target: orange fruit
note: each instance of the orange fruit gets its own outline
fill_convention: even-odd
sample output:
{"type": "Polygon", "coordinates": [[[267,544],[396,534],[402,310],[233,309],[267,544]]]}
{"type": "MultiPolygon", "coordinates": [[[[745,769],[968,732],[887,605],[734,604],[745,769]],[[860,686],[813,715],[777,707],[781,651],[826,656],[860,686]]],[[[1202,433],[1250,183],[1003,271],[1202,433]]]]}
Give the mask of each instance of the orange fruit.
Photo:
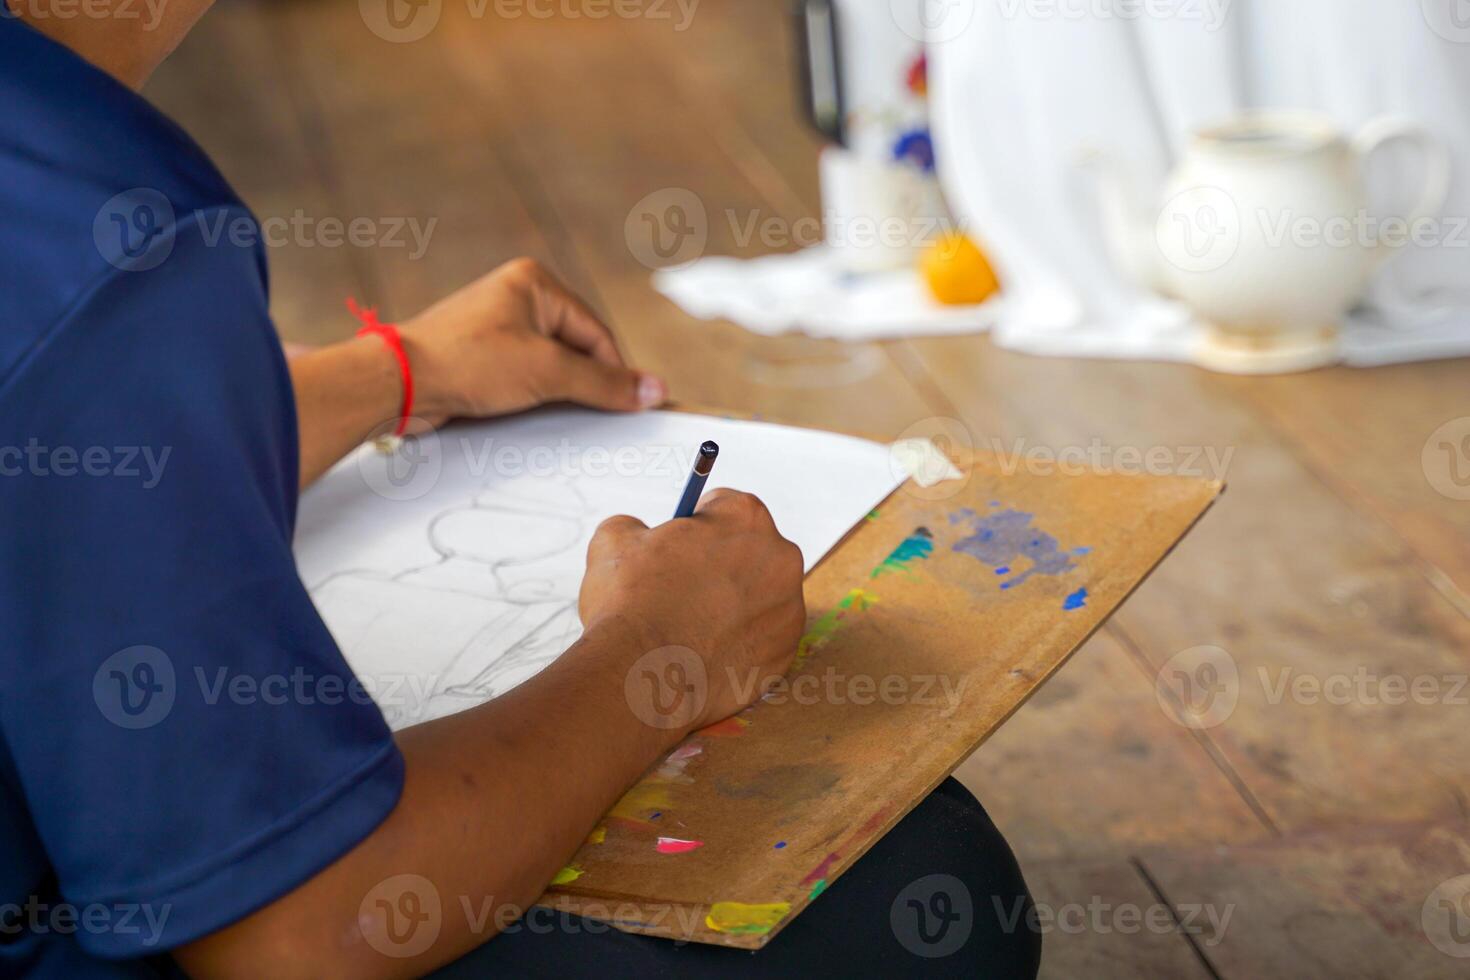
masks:
{"type": "Polygon", "coordinates": [[[999,291],[999,281],[986,255],[968,236],[958,233],[948,233],[928,248],[920,258],[920,270],[926,283],[936,300],[947,305],[969,305],[981,303],[999,291]]]}

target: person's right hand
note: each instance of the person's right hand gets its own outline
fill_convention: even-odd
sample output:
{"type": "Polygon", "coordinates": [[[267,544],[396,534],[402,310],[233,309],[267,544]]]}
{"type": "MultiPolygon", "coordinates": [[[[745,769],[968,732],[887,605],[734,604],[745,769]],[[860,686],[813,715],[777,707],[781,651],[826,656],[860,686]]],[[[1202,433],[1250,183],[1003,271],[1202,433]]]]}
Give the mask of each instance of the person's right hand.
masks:
{"type": "Polygon", "coordinates": [[[623,631],[642,647],[630,669],[647,676],[656,687],[650,696],[662,699],[685,732],[721,720],[758,699],[791,665],[805,622],[802,555],[796,545],[781,536],[765,506],[753,495],[718,489],[703,497],[693,517],[673,520],[651,529],[633,517],[619,516],[603,522],[591,542],[578,606],[588,633],[605,626],[623,631]],[[689,650],[703,662],[703,680],[689,662],[689,650]]]}

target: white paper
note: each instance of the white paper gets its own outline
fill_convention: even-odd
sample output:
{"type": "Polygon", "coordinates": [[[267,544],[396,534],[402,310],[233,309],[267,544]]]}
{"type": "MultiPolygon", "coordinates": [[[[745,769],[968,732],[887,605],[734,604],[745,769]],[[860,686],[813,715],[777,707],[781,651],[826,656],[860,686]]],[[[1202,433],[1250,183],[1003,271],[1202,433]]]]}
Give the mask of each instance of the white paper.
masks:
{"type": "Polygon", "coordinates": [[[504,420],[453,426],[406,445],[391,458],[365,446],[335,467],[301,497],[295,546],[299,572],[349,664],[395,728],[454,713],[504,693],[550,663],[581,635],[576,606],[589,538],[603,518],[628,513],[653,526],[671,518],[699,445],[710,438],[722,448],[707,488],[730,487],[754,493],[766,503],[781,533],[799,545],[809,571],[848,530],[900,484],[905,474],[886,446],[859,439],[769,424],[669,412],[616,416],[577,409],[552,409],[504,420]]]}

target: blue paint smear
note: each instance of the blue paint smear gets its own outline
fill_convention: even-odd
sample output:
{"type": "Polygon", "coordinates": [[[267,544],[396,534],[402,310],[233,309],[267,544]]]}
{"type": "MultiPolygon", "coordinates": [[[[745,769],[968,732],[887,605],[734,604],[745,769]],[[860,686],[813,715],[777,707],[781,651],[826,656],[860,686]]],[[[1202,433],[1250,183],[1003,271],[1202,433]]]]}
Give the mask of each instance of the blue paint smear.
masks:
{"type": "Polygon", "coordinates": [[[870,577],[875,579],[888,572],[908,572],[912,561],[929,559],[933,549],[933,534],[928,528],[919,527],[896,548],[873,571],[870,577]]]}
{"type": "Polygon", "coordinates": [[[1063,606],[1064,611],[1072,611],[1085,607],[1088,594],[1087,589],[1084,587],[1066,597],[1063,606]]]}
{"type": "Polygon", "coordinates": [[[950,516],[951,524],[968,523],[971,534],[952,545],[953,550],[970,556],[997,569],[997,574],[1008,574],[1017,559],[1029,559],[1031,567],[999,585],[1003,590],[1023,583],[1033,575],[1058,575],[1076,568],[1072,553],[1061,548],[1056,538],[1033,526],[1034,515],[1010,508],[984,517],[965,507],[950,516]]]}
{"type": "Polygon", "coordinates": [[[787,846],[787,842],[783,841],[775,843],[774,848],[777,849],[783,849],[787,846]]]}
{"type": "Polygon", "coordinates": [[[1089,547],[1080,547],[1074,548],[1072,552],[1075,555],[1085,555],[1090,553],[1092,549],[1089,547]]]}
{"type": "Polygon", "coordinates": [[[906,562],[915,558],[927,558],[932,552],[933,547],[932,534],[928,529],[920,527],[916,530],[914,534],[904,540],[889,556],[889,560],[897,562],[906,562]]]}

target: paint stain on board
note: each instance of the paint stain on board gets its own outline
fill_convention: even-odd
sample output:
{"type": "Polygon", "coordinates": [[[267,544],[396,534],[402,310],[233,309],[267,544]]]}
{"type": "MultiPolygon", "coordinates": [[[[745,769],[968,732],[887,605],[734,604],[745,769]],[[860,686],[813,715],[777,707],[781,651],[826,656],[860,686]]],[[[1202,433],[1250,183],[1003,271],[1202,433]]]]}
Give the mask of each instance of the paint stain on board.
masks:
{"type": "MultiPolygon", "coordinates": [[[[875,594],[863,588],[854,588],[838,604],[813,622],[799,642],[795,665],[800,666],[810,655],[824,646],[851,620],[853,614],[865,612],[880,600],[875,594]]],[[[917,578],[914,564],[926,560],[933,554],[934,535],[926,526],[917,528],[894,548],[869,574],[870,581],[891,573],[899,573],[911,578],[917,578]]]]}
{"type": "Polygon", "coordinates": [[[780,765],[771,767],[745,778],[724,777],[716,780],[715,787],[725,797],[735,799],[762,799],[789,805],[823,797],[839,784],[841,777],[839,770],[827,765],[810,764],[806,765],[780,765]]]}
{"type": "Polygon", "coordinates": [[[667,785],[654,782],[643,782],[633,786],[613,807],[608,815],[611,820],[627,825],[642,828],[650,828],[653,820],[661,811],[671,806],[667,785]]]}
{"type": "Polygon", "coordinates": [[[798,883],[803,886],[811,885],[816,882],[828,878],[832,868],[841,857],[839,853],[831,852],[798,883]]]}
{"type": "Polygon", "coordinates": [[[883,807],[874,813],[835,851],[830,852],[798,882],[800,886],[811,886],[808,898],[813,899],[825,891],[832,878],[832,870],[841,859],[844,853],[850,853],[854,846],[860,843],[876,831],[886,821],[892,807],[883,807]]]}
{"type": "Polygon", "coordinates": [[[1085,607],[1088,596],[1087,588],[1083,587],[1068,595],[1062,604],[1065,611],[1074,611],[1085,607]]]}
{"type": "Polygon", "coordinates": [[[928,559],[933,551],[934,543],[932,531],[925,527],[919,527],[903,541],[881,562],[871,572],[870,579],[876,579],[888,573],[900,573],[914,578],[913,567],[914,562],[928,559]]]}
{"type": "Polygon", "coordinates": [[[859,587],[850,591],[836,606],[817,619],[808,629],[799,642],[796,660],[797,667],[813,653],[826,645],[854,614],[864,612],[879,601],[877,596],[859,587]]]}
{"type": "Polygon", "coordinates": [[[661,854],[671,855],[688,853],[704,846],[703,841],[660,836],[657,840],[655,846],[656,851],[661,854]]]}
{"type": "Polygon", "coordinates": [[[707,737],[721,737],[725,738],[742,736],[751,723],[741,716],[732,716],[699,730],[696,735],[707,737]]]}
{"type": "Polygon", "coordinates": [[[703,752],[703,748],[698,742],[686,742],[678,747],[665,758],[656,771],[656,779],[667,782],[690,783],[694,781],[686,772],[691,762],[703,752]]]}
{"type": "Polygon", "coordinates": [[[571,883],[577,880],[584,874],[583,870],[575,866],[566,866],[556,873],[551,882],[552,885],[563,885],[571,883]]]}
{"type": "Polygon", "coordinates": [[[953,544],[952,550],[969,556],[992,567],[997,575],[1011,575],[1020,559],[1029,561],[1031,565],[999,584],[1001,589],[1008,590],[1022,584],[1035,575],[1058,576],[1077,567],[1074,557],[1088,552],[1086,548],[1064,549],[1055,537],[1034,526],[1034,515],[1014,509],[1007,509],[983,516],[967,507],[950,515],[951,525],[968,525],[969,534],[953,544]]]}
{"type": "Polygon", "coordinates": [[[751,904],[735,902],[716,902],[710,908],[705,920],[707,927],[714,931],[729,934],[751,934],[762,935],[768,933],[790,913],[790,904],[785,902],[751,904]]]}

